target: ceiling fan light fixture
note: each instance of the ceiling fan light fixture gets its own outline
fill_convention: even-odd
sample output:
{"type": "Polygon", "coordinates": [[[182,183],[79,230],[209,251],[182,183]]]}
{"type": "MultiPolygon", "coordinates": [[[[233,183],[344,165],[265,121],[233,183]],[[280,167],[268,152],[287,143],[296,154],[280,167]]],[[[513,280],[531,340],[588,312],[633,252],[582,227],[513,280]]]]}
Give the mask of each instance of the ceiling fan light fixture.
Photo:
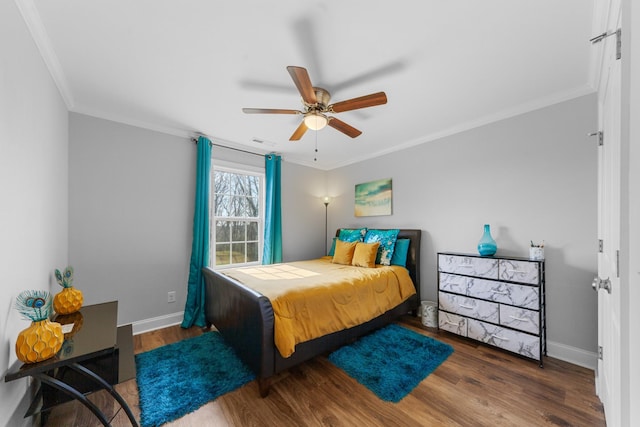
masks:
{"type": "Polygon", "coordinates": [[[332,114],[386,104],[388,99],[383,91],[342,101],[333,104],[329,104],[331,98],[329,92],[322,88],[312,86],[307,70],[302,67],[288,66],[287,69],[292,78],[295,85],[302,98],[303,110],[255,108],[243,108],[242,111],[247,114],[302,114],[303,118],[289,140],[298,142],[308,130],[321,130],[329,124],[334,129],[352,138],[358,137],[362,132],[337,118],[332,114]]]}
{"type": "Polygon", "coordinates": [[[307,128],[314,130],[319,130],[325,127],[328,122],[328,118],[323,114],[315,112],[309,112],[304,115],[304,122],[307,128]]]}

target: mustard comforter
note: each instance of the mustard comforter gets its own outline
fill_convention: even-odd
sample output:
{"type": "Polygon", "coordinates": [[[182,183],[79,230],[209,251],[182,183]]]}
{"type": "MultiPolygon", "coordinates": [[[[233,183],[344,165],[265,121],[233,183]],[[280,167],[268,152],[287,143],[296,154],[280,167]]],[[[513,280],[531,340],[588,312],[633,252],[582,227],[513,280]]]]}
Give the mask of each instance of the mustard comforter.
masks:
{"type": "Polygon", "coordinates": [[[325,257],[314,260],[294,262],[290,263],[220,270],[219,272],[232,278],[261,293],[270,299],[274,312],[274,338],[276,347],[283,357],[288,357],[294,353],[296,344],[361,324],[382,314],[406,300],[415,293],[415,288],[407,270],[399,266],[384,266],[378,265],[374,268],[356,267],[331,263],[331,257],[325,257]]]}

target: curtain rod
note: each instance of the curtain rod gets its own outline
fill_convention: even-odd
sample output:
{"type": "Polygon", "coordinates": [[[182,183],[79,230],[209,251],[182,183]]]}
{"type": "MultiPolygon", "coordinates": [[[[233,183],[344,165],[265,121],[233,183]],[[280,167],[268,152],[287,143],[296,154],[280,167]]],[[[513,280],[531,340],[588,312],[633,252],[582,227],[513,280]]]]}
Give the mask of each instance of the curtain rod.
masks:
{"type": "MultiPolygon", "coordinates": [[[[245,150],[227,146],[218,144],[211,142],[211,145],[214,146],[218,147],[237,151],[262,157],[264,157],[264,154],[257,153],[245,150]]],[[[190,138],[192,142],[197,144],[198,140],[198,139],[194,138],[190,138]]]]}

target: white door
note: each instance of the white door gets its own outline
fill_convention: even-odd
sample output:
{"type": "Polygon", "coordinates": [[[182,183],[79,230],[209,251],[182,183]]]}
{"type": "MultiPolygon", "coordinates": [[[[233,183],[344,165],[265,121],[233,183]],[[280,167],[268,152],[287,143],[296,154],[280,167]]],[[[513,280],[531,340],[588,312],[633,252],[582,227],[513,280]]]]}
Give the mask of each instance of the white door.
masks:
{"type": "MultiPolygon", "coordinates": [[[[619,257],[620,239],[620,185],[621,107],[621,61],[616,58],[617,37],[614,35],[603,39],[603,58],[598,96],[600,130],[603,132],[603,145],[599,147],[598,160],[598,237],[601,241],[601,250],[598,255],[598,276],[594,281],[594,288],[598,288],[598,343],[602,351],[602,356],[599,360],[596,381],[597,392],[604,406],[608,426],[619,426],[621,422],[621,340],[620,322],[621,318],[620,303],[619,257]]],[[[608,32],[615,32],[620,26],[620,9],[619,2],[613,1],[608,20],[608,32]]]]}

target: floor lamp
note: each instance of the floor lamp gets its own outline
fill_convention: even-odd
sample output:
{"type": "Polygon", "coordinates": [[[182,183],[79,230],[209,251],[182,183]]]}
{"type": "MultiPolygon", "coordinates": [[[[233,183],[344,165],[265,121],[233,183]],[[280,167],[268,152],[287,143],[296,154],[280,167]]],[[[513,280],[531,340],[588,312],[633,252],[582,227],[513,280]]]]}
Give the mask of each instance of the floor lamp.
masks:
{"type": "Polygon", "coordinates": [[[324,255],[326,256],[328,252],[327,251],[327,247],[328,219],[328,205],[330,201],[330,197],[324,197],[325,215],[325,234],[324,232],[325,248],[324,255]]]}

